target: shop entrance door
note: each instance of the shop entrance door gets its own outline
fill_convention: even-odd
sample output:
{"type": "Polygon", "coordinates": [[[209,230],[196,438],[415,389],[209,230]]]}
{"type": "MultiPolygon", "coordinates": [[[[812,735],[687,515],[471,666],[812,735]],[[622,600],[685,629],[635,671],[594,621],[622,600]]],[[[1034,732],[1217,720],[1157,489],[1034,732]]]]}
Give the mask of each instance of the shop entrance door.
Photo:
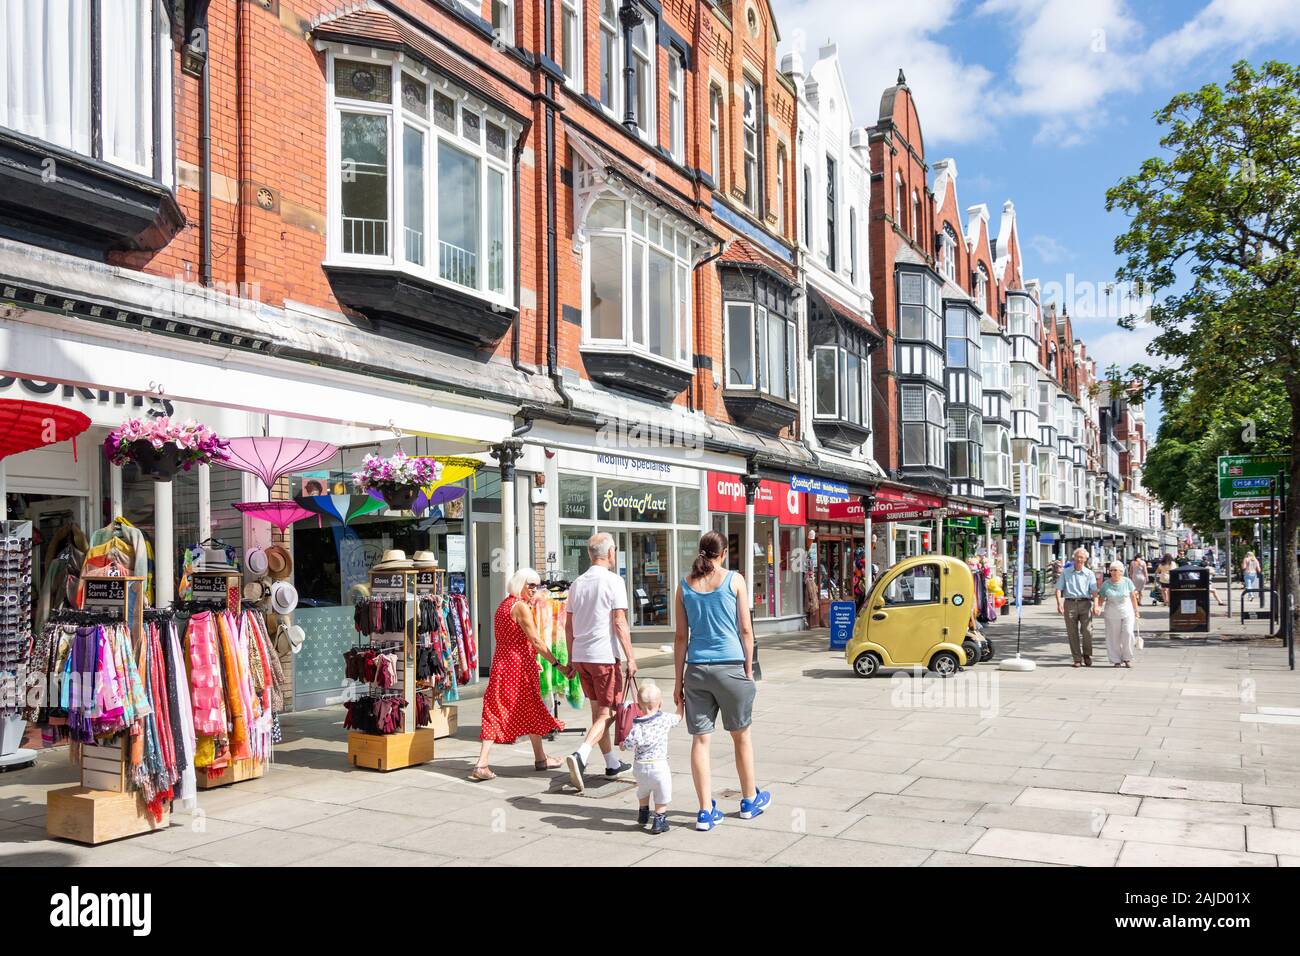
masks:
{"type": "Polygon", "coordinates": [[[620,551],[626,543],[626,565],[630,569],[632,622],[637,627],[668,627],[670,622],[671,592],[671,570],[670,533],[665,530],[652,531],[632,531],[620,533],[620,551]]]}
{"type": "Polygon", "coordinates": [[[37,600],[47,569],[46,555],[53,561],[62,543],[52,553],[47,546],[52,542],[69,540],[73,527],[79,528],[87,539],[95,528],[88,527],[88,498],[79,496],[10,495],[10,503],[17,499],[26,506],[8,509],[10,518],[32,521],[35,545],[32,554],[33,601],[37,600]]]}
{"type": "Polygon", "coordinates": [[[480,674],[486,674],[490,665],[494,648],[494,621],[496,609],[504,598],[504,576],[493,565],[494,555],[499,554],[502,543],[500,524],[484,520],[480,517],[472,524],[472,532],[475,537],[475,557],[477,566],[472,572],[477,574],[475,592],[478,605],[480,674]]]}

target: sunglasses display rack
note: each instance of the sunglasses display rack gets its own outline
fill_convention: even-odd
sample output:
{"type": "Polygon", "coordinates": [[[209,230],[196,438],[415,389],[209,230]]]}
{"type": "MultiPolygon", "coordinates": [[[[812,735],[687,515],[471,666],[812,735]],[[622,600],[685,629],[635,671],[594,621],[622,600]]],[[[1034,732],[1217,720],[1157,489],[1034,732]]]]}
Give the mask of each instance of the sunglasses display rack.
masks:
{"type": "MultiPolygon", "coordinates": [[[[51,791],[47,795],[47,832],[50,836],[93,845],[166,828],[170,825],[169,808],[164,807],[160,821],[148,812],[144,795],[133,789],[129,782],[129,750],[126,733],[115,739],[93,745],[79,745],[80,785],[51,791]]],[[[138,658],[144,639],[145,577],[83,577],[85,610],[127,623],[138,658]]]]}
{"type": "Polygon", "coordinates": [[[35,750],[21,748],[28,722],[22,716],[24,695],[27,689],[27,667],[32,637],[32,523],[28,521],[0,521],[0,770],[15,769],[33,764],[37,755],[35,750]]]}
{"type": "Polygon", "coordinates": [[[416,717],[417,582],[420,572],[414,570],[370,571],[370,593],[372,598],[404,599],[403,631],[370,635],[372,644],[401,642],[402,651],[398,661],[398,683],[403,701],[403,732],[382,735],[348,731],[348,758],[351,765],[386,772],[431,761],[434,756],[435,733],[432,727],[416,728],[416,717]]]}
{"type": "MultiPolygon", "coordinates": [[[[215,611],[230,610],[237,618],[241,612],[242,588],[242,576],[240,572],[211,572],[195,571],[192,576],[192,603],[210,605],[215,611]]],[[[266,771],[266,761],[250,758],[232,761],[230,765],[217,775],[200,772],[196,774],[196,785],[199,790],[209,790],[263,777],[266,771]]]]}
{"type": "MultiPolygon", "coordinates": [[[[444,704],[435,697],[431,711],[431,728],[438,739],[453,736],[458,726],[458,711],[456,706],[444,704]]],[[[417,570],[416,592],[418,597],[433,595],[445,596],[449,593],[447,585],[447,571],[440,568],[417,570]]]]}

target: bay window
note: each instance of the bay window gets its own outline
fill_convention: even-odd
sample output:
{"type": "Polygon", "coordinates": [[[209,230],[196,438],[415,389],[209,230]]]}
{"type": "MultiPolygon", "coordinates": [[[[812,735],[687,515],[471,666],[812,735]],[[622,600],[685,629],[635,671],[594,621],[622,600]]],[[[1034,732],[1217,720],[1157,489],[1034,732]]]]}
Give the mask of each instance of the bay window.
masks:
{"type": "Polygon", "coordinates": [[[510,143],[519,131],[518,124],[494,107],[428,73],[417,73],[411,60],[401,63],[385,54],[364,61],[335,56],[330,59],[331,133],[337,151],[331,183],[330,259],[336,264],[391,267],[510,305],[510,143]]]}
{"type": "Polygon", "coordinates": [[[947,439],[948,443],[948,469],[950,477],[956,480],[979,481],[982,477],[982,424],[979,414],[958,409],[949,411],[947,439]]]}
{"type": "Polygon", "coordinates": [[[869,427],[871,410],[868,390],[870,386],[870,362],[867,356],[841,346],[819,345],[814,348],[814,418],[842,421],[861,427],[869,427]]]}
{"type": "Polygon", "coordinates": [[[744,163],[743,172],[745,181],[744,204],[752,213],[761,214],[762,210],[761,160],[762,140],[761,124],[762,120],[761,87],[746,76],[743,85],[743,145],[744,163]]]}
{"type": "Polygon", "coordinates": [[[941,469],[945,467],[946,419],[942,393],[928,386],[916,384],[902,386],[900,390],[902,419],[902,461],[904,466],[931,467],[941,469]]]}
{"type": "Polygon", "coordinates": [[[172,44],[168,5],[148,0],[6,0],[0,4],[0,126],[168,184],[172,183],[172,44]]]}
{"type": "Polygon", "coordinates": [[[1011,449],[1009,431],[1005,426],[985,424],[983,428],[983,451],[984,475],[987,488],[1010,489],[1011,449]]]}
{"type": "Polygon", "coordinates": [[[694,259],[701,247],[685,224],[669,216],[662,216],[621,194],[605,189],[594,199],[586,216],[586,288],[584,344],[599,348],[613,346],[638,351],[685,367],[691,355],[691,280],[694,259]]]}
{"type": "Polygon", "coordinates": [[[732,389],[752,389],[789,401],[797,400],[797,355],[795,343],[795,323],[762,306],[747,302],[726,302],[724,306],[727,364],[727,388],[732,389]]]}

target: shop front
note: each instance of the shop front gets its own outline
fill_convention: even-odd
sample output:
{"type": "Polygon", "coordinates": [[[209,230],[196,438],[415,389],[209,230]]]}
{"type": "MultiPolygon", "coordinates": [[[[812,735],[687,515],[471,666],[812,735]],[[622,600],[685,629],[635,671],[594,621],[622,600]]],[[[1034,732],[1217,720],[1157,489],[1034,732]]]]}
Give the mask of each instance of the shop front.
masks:
{"type": "MultiPolygon", "coordinates": [[[[843,500],[832,500],[824,495],[806,494],[808,522],[809,554],[821,611],[825,611],[831,601],[854,600],[855,578],[868,569],[858,567],[858,559],[865,560],[867,545],[866,510],[859,495],[843,500]]],[[[819,613],[818,622],[824,625],[827,614],[819,613]]]]}
{"type": "Polygon", "coordinates": [[[744,569],[747,550],[752,554],[752,616],[758,633],[798,629],[804,618],[804,581],[807,517],[805,495],[792,489],[788,483],[762,479],[755,494],[753,541],[746,537],[746,491],[740,475],[709,471],[707,475],[707,504],[710,526],[728,541],[728,566],[738,570],[744,569]]]}
{"type": "Polygon", "coordinates": [[[355,642],[351,603],[370,566],[387,550],[431,551],[462,594],[474,586],[466,570],[473,558],[469,530],[474,477],[449,483],[460,487],[417,518],[351,488],[349,478],[367,453],[394,454],[399,438],[407,454],[462,458],[476,470],[488,445],[510,436],[513,411],[506,405],[454,399],[443,408],[434,404],[429,390],[263,356],[247,359],[140,331],[123,330],[110,337],[102,327],[22,318],[0,327],[0,398],[19,398],[73,408],[90,417],[90,428],[72,442],[10,456],[0,469],[0,497],[6,518],[33,522],[33,621],[67,603],[59,574],[76,576],[86,544],[98,530],[132,525],[149,555],[148,603],[163,608],[184,597],[195,556],[205,549],[230,553],[241,568],[249,551],[281,543],[292,556],[287,583],[296,593],[296,607],[267,620],[303,627],[305,641],[279,644],[288,684],[287,709],[317,706],[339,696],[343,680],[342,651],[355,642]],[[301,471],[290,463],[269,485],[250,471],[216,463],[178,470],[169,482],[150,480],[136,463],[110,464],[101,447],[108,433],[130,419],[153,421],[198,421],[224,439],[249,436],[315,442],[332,450],[329,458],[301,471]],[[303,502],[311,513],[280,529],[235,507],[270,500],[303,502]]]}
{"type": "Polygon", "coordinates": [[[879,523],[881,530],[873,553],[882,570],[905,558],[932,552],[936,548],[935,524],[945,500],[937,496],[909,489],[882,486],[876,490],[871,516],[873,528],[879,523]]]}
{"type": "Polygon", "coordinates": [[[559,546],[555,561],[538,568],[547,580],[562,585],[576,580],[590,565],[587,548],[589,538],[598,531],[613,534],[617,548],[617,570],[627,586],[632,632],[670,631],[675,625],[675,587],[694,561],[702,531],[701,490],[702,472],[691,467],[611,453],[561,450],[558,454],[557,488],[555,496],[559,546]]]}

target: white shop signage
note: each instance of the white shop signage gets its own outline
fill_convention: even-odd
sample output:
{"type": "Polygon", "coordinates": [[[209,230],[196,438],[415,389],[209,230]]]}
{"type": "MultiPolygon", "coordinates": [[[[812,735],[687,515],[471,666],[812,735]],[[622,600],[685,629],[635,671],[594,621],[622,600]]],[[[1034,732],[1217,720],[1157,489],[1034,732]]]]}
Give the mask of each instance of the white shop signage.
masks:
{"type": "Polygon", "coordinates": [[[561,454],[561,468],[565,471],[575,471],[607,476],[636,479],[646,481],[688,485],[698,487],[700,479],[700,470],[669,463],[643,459],[611,452],[601,452],[589,453],[564,450],[561,454]]]}

